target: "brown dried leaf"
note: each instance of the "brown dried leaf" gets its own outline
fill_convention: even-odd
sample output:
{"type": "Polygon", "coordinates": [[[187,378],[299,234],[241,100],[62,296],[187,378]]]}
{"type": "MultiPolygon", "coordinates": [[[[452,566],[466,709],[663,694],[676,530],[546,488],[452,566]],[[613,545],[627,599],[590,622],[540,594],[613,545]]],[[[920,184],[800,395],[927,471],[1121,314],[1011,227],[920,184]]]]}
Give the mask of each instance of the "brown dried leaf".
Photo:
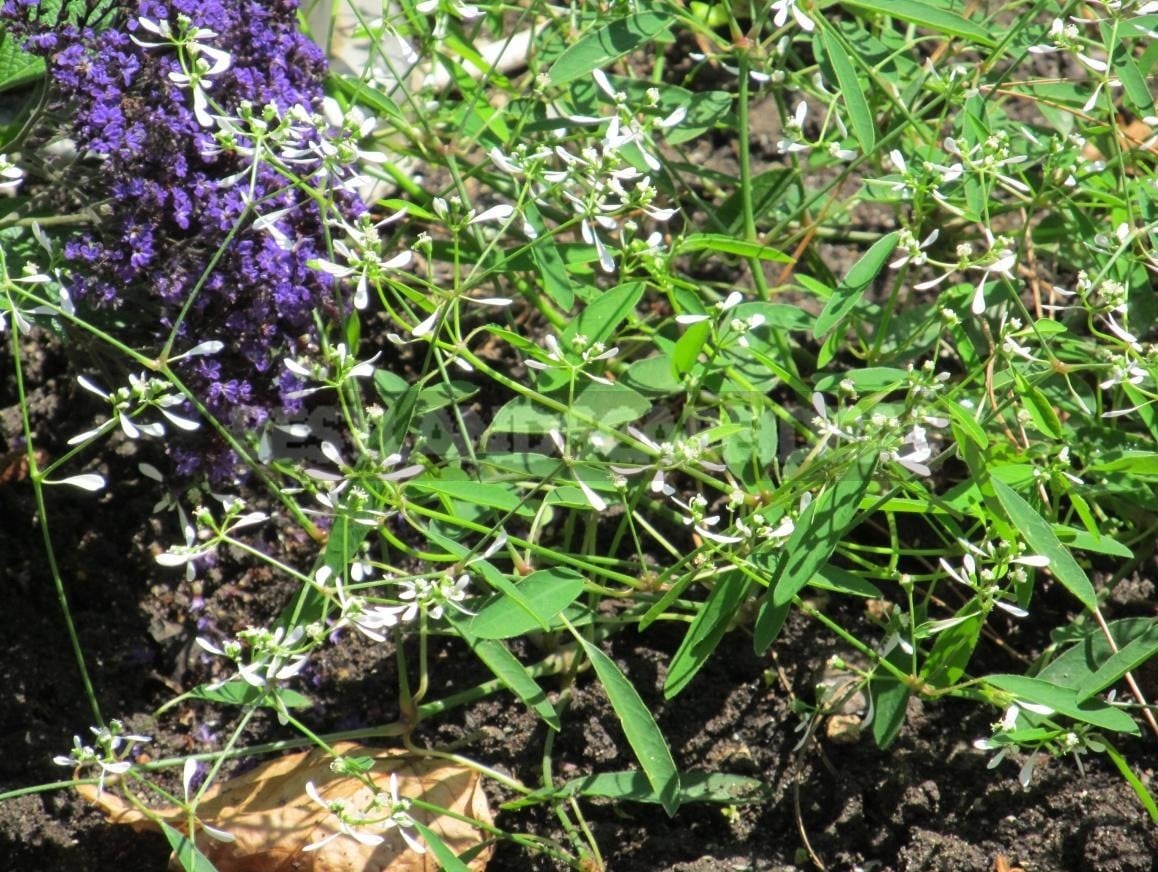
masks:
{"type": "MultiPolygon", "coordinates": [[[[236,837],[232,844],[212,840],[199,830],[195,838],[199,849],[213,862],[219,872],[431,872],[439,868],[430,853],[419,854],[409,849],[397,828],[383,829],[380,824],[361,828],[386,837],[383,843],[370,847],[342,835],[315,851],[302,850],[338,830],[336,819],[307,796],[305,786],[310,780],[325,800],[342,799],[352,811],[367,806],[373,793],[356,779],[336,776],[330,769],[331,757],[319,750],[277,758],[244,775],[211,788],[196,809],[199,820],[236,837]]],[[[476,771],[441,759],[342,742],[334,747],[341,756],[374,758],[370,776],[381,792],[388,792],[391,772],[397,774],[400,796],[418,799],[489,825],[493,820],[476,771]]],[[[450,816],[430,813],[412,806],[410,815],[437,833],[452,850],[459,854],[483,841],[479,829],[450,816]]],[[[91,784],[77,789],[105,812],[111,822],[129,824],[139,829],[156,827],[148,817],[106,790],[99,795],[91,784]]],[[[158,815],[177,829],[184,830],[185,816],[176,808],[159,810],[158,815]]],[[[484,870],[493,850],[489,845],[467,865],[476,872],[484,870]]]]}

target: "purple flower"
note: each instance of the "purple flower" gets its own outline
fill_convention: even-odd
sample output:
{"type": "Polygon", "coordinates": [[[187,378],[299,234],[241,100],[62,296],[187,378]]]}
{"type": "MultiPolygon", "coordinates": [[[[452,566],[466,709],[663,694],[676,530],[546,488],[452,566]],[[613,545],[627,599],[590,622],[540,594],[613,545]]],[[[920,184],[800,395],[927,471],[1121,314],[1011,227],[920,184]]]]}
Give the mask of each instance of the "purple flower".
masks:
{"type": "MultiPolygon", "coordinates": [[[[75,273],[73,297],[80,305],[128,310],[135,334],[121,337],[147,353],[158,353],[176,324],[181,346],[211,339],[227,339],[226,348],[211,360],[199,356],[176,363],[181,376],[215,416],[238,431],[300,406],[298,381],[286,378],[279,361],[300,355],[315,333],[313,312],[337,313],[347,307],[331,277],[306,265],[325,250],[324,214],[318,199],[332,200],[347,221],[365,209],[351,193],[336,189],[323,198],[309,197],[285,179],[268,154],[254,157],[251,142],[226,143],[214,138],[214,115],[239,124],[266,111],[283,118],[296,105],[316,115],[321,109],[325,56],[296,28],[297,0],[137,0],[123,5],[123,20],[102,31],[37,21],[38,0],[6,0],[0,10],[10,30],[47,63],[56,103],[52,117],[66,119],[63,133],[74,140],[81,159],[66,186],[86,205],[102,203],[101,221],[66,242],[64,252],[75,273]],[[189,58],[201,63],[202,73],[189,74],[189,58]]],[[[189,449],[188,444],[170,449],[179,474],[206,473],[218,481],[235,477],[234,456],[223,443],[189,449]]],[[[315,184],[326,182],[318,164],[295,164],[295,171],[315,184]]],[[[209,427],[188,438],[217,439],[209,427]]],[[[297,135],[317,137],[317,132],[306,128],[297,135]]]]}

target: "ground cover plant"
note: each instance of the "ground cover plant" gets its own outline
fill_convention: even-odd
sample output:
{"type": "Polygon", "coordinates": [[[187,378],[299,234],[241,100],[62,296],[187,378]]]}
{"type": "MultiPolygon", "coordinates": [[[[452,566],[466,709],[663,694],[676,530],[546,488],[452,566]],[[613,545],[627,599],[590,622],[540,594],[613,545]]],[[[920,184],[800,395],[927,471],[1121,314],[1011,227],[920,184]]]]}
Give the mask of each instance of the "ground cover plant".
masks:
{"type": "MultiPolygon", "coordinates": [[[[678,868],[619,842],[623,832],[712,821],[704,868],[970,868],[1018,861],[1017,845],[922,857],[902,815],[887,838],[809,840],[809,831],[845,819],[808,792],[804,770],[845,752],[884,772],[929,717],[953,724],[975,781],[961,785],[963,817],[993,786],[1028,796],[1049,778],[1110,776],[1128,803],[1109,817],[1125,836],[1022,846],[1026,868],[1149,868],[1156,844],[1153,579],[1158,423],[1152,280],[1158,267],[1153,76],[1158,3],[875,2],[467,4],[452,0],[372,4],[167,0],[109,3],[8,0],[3,4],[0,313],[8,357],[0,493],[14,594],[52,613],[54,663],[67,670],[77,698],[41,719],[57,750],[2,786],[4,804],[77,800],[126,834],[108,856],[72,854],[70,868],[99,868],[146,849],[180,869],[678,868]],[[760,727],[783,761],[773,775],[746,744],[695,757],[721,709],[775,694],[784,702],[760,727]],[[89,548],[123,549],[115,564],[139,574],[102,587],[89,548]],[[150,681],[128,704],[111,690],[135,662],[150,681]],[[603,733],[610,751],[576,765],[567,748],[603,733]],[[771,818],[789,822],[765,845],[752,832],[771,818]],[[721,831],[750,845],[737,859],[721,831]],[[635,821],[606,838],[612,816],[635,821]],[[815,663],[792,662],[805,641],[815,663]]],[[[9,668],[15,711],[38,693],[9,668]]],[[[729,729],[752,736],[759,714],[730,713],[729,729]]],[[[936,778],[919,784],[936,817],[936,778]]],[[[47,863],[34,844],[15,863],[47,863]]]]}

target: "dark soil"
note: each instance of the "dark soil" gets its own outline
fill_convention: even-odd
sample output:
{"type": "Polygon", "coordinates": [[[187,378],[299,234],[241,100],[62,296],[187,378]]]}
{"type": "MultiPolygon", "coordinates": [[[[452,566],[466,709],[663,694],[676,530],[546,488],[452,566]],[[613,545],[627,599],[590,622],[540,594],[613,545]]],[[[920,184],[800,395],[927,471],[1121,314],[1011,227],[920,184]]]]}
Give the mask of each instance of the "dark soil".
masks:
{"type": "MultiPolygon", "coordinates": [[[[1086,758],[1084,776],[1069,758],[1041,764],[1028,790],[1016,782],[1017,760],[992,770],[971,741],[988,733],[993,714],[956,701],[913,706],[896,745],[882,752],[867,738],[835,742],[824,734],[799,751],[792,694],[812,700],[811,686],[837,648],[800,615],[791,621],[768,657],[756,657],[744,629],[732,632],[695,682],[675,702],[665,703],[658,689],[680,634],[671,628],[618,636],[607,648],[654,710],[681,768],[734,773],[762,779],[768,787],[766,802],[744,806],[688,805],[670,820],[653,806],[586,803],[585,813],[610,869],[676,871],[809,869],[992,870],[999,856],[1031,872],[1074,870],[1129,872],[1158,869],[1158,835],[1129,788],[1104,759],[1086,758]]],[[[193,584],[152,562],[149,551],[176,533],[151,515],[155,494],[141,482],[131,444],[103,458],[111,488],[100,496],[50,488],[47,512],[67,595],[102,710],[155,738],[146,748],[153,759],[216,748],[228,733],[227,710],[185,704],[153,722],[150,711],[210,676],[209,664],[190,643],[199,632],[230,634],[247,625],[268,623],[290,592],[283,581],[228,556],[193,584]]],[[[9,599],[0,614],[4,650],[0,662],[0,792],[65,779],[69,773],[51,762],[92,722],[35,522],[31,489],[14,468],[0,491],[0,572],[9,599]]],[[[31,794],[0,804],[0,871],[163,870],[169,850],[163,839],[107,824],[69,789],[31,794]]],[[[335,731],[386,723],[396,717],[394,660],[359,638],[350,638],[313,663],[298,685],[318,701],[305,717],[313,729],[335,731]]],[[[419,728],[419,743],[460,745],[463,753],[533,784],[539,779],[546,727],[514,700],[503,695],[452,712],[419,728]]],[[[594,680],[580,677],[552,754],[556,779],[634,767],[616,720],[594,680]]],[[[74,394],[56,355],[34,355],[29,380],[45,387],[34,406],[41,447],[52,455],[99,410],[74,394]]],[[[431,699],[488,678],[469,652],[448,643],[434,655],[431,699]]],[[[556,819],[544,809],[500,815],[503,827],[561,838],[556,819]]],[[[510,844],[500,845],[490,868],[499,872],[559,868],[510,844]]],[[[1150,780],[1158,761],[1155,743],[1141,740],[1122,747],[1144,779],[1150,780]]],[[[271,718],[258,718],[244,736],[243,744],[290,736],[271,718]]],[[[268,546],[286,548],[305,566],[310,556],[306,545],[269,530],[268,546]]],[[[4,382],[2,427],[13,443],[12,377],[4,382]]],[[[864,618],[833,604],[821,605],[849,626],[864,618]]],[[[1034,644],[1034,628],[1022,627],[1019,646],[1034,644]]],[[[509,797],[494,789],[495,804],[509,797]]]]}

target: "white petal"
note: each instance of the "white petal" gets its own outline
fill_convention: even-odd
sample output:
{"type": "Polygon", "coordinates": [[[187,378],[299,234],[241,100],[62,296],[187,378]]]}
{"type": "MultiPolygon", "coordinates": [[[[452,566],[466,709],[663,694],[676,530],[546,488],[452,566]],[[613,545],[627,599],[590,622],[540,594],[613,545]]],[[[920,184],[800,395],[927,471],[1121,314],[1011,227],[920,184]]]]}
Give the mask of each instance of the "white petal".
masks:
{"type": "Polygon", "coordinates": [[[46,482],[52,484],[64,484],[73,486],[87,491],[94,492],[103,489],[106,485],[106,481],[100,474],[89,474],[76,475],[56,481],[46,482]]]}
{"type": "Polygon", "coordinates": [[[490,221],[503,221],[507,219],[516,212],[514,207],[508,204],[500,204],[487,209],[470,219],[469,224],[473,224],[490,221]]]}

